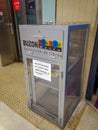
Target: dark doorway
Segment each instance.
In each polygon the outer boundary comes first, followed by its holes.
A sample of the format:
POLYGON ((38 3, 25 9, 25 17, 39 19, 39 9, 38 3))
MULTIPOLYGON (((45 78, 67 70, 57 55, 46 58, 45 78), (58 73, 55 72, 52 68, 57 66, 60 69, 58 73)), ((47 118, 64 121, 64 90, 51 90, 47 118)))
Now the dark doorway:
POLYGON ((86 99, 91 100, 92 98, 92 94, 93 96, 94 92, 95 94, 98 88, 98 26, 97 29, 95 41, 93 53, 91 65, 89 77, 88 82, 87 91, 86 95, 86 99))

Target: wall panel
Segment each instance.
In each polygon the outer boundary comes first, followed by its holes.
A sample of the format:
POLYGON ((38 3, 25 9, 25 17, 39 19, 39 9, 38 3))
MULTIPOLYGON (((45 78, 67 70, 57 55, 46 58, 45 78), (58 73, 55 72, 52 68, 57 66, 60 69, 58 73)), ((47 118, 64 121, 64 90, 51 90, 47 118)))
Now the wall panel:
POLYGON ((92 0, 87 0, 86 10, 85 15, 85 20, 86 22, 90 22, 91 21, 91 17, 93 9, 92 6, 94 1, 92 0))
POLYGON ((74 5, 73 14, 73 18, 72 22, 77 22, 79 18, 80 5, 81 0, 74 0, 74 2, 73 7, 74 5))
POLYGON ((87 86, 88 78, 90 67, 92 55, 94 43, 96 31, 97 21, 96 22, 97 18, 97 12, 98 0, 57 0, 57 24, 66 24, 70 23, 68 24, 83 23, 89 23, 91 24, 90 29, 89 37, 88 42, 87 52, 85 65, 84 74, 84 78, 82 88, 82 96, 85 97, 86 90, 87 86))
POLYGON ((63 11, 63 6, 62 8, 63 2, 63 0, 59 0, 61 1, 57 1, 57 5, 56 18, 56 23, 59 24, 63 24, 62 21, 63 23, 62 18, 63 18, 61 14, 63 11))
MULTIPOLYGON (((88 0, 81 0, 80 3, 79 18, 78 16, 79 22, 85 22, 85 19, 86 15, 85 14, 87 10, 86 9, 87 4, 88 0)), ((77 3, 76 2, 76 4, 77 4, 77 3)))

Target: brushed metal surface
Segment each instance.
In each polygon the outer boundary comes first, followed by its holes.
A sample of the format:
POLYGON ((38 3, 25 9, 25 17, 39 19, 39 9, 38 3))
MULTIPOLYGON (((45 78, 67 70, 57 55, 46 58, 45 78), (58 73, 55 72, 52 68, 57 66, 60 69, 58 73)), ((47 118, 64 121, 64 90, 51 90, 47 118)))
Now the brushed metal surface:
POLYGON ((6 65, 14 61, 16 56, 15 51, 16 53, 15 46, 15 39, 14 35, 13 26, 11 12, 10 1, 8 0, 0 0, 0 1, 2 4, 2 8, 5 8, 2 10, 3 14, 4 21, 2 22, 0 22, 0 54, 1 56, 0 61, 1 65, 6 65))
POLYGON ((15 56, 14 55, 13 42, 12 44, 13 39, 12 41, 12 35, 10 29, 10 25, 8 24, 0 24, 0 47, 1 61, 1 65, 5 65, 10 63, 13 62, 15 58, 14 59, 15 56))

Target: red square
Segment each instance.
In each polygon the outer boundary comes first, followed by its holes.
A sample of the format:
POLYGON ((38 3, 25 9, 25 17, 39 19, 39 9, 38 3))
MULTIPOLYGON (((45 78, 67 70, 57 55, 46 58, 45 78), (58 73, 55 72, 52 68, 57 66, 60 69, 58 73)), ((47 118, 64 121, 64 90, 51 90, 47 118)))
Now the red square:
POLYGON ((52 41, 49 41, 49 46, 52 47, 52 41))
POLYGON ((42 40, 40 39, 38 39, 38 44, 41 45, 42 40))
POLYGON ((21 9, 20 4, 20 0, 13 0, 13 5, 14 11, 20 11, 21 9))

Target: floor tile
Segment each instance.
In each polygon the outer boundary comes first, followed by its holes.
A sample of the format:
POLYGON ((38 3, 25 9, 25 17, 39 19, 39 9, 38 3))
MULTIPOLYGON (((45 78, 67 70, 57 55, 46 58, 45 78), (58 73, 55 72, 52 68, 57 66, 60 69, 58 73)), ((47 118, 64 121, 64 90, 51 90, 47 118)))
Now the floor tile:
POLYGON ((0 102, 0 130, 34 130, 37 128, 34 126, 22 117, 19 115, 14 111, 6 105, 4 103, 0 102))

